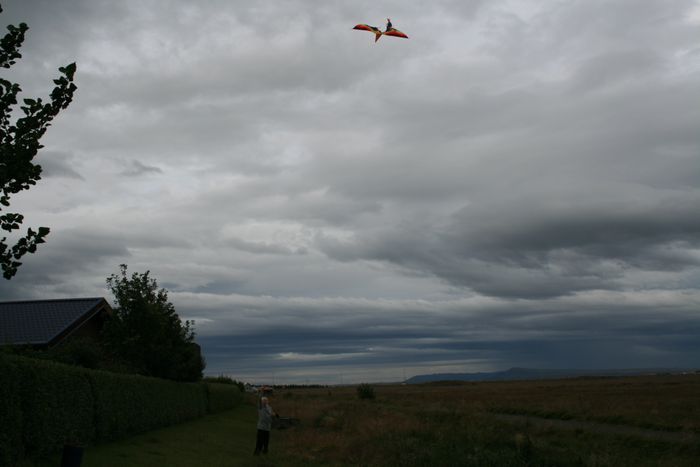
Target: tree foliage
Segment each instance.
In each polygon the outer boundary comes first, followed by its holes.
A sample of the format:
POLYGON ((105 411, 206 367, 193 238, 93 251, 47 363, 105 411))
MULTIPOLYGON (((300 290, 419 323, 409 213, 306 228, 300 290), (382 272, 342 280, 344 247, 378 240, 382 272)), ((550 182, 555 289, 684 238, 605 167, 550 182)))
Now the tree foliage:
MULTIPOLYGON (((77 88, 73 82, 76 66, 75 62, 59 69, 61 76, 54 80, 55 87, 50 95, 50 102, 45 102, 40 98, 26 98, 20 108, 23 115, 15 120, 13 114, 21 89, 19 84, 0 78, 0 228, 8 232, 19 230, 24 218, 23 214, 1 211, 9 206, 11 195, 28 189, 41 179, 41 166, 32 162, 39 149, 43 147, 39 142, 54 118, 71 103, 74 92, 77 88)), ((18 260, 27 253, 35 253, 38 244, 45 242, 44 238, 49 234, 49 228, 40 226, 36 232, 31 228, 12 245, 7 242, 7 237, 0 238, 0 263, 5 279, 11 279, 16 273, 18 268, 22 263, 18 260)), ((19 51, 29 26, 22 22, 18 26, 8 25, 8 32, 0 41, 0 67, 8 69, 22 56, 19 51)))
POLYGON ((193 321, 182 321, 177 314, 173 305, 168 301, 167 290, 158 288, 157 280, 150 277, 150 272, 127 274, 127 266, 123 263, 120 267, 120 273, 109 276, 106 281, 108 287, 114 295, 116 305, 114 316, 106 323, 104 331, 105 344, 108 350, 140 374, 182 381, 195 381, 201 379, 204 366, 199 347, 194 341, 193 321))

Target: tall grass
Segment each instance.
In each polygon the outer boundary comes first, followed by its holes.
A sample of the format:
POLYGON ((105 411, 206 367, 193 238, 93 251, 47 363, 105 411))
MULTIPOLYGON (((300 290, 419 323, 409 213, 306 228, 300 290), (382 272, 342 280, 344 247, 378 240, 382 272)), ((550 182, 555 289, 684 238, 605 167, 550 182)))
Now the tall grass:
MULTIPOLYGON (((326 389, 295 389, 279 393, 270 401, 280 415, 302 419, 300 426, 272 433, 269 456, 252 456, 255 432, 256 414, 252 399, 235 409, 165 429, 149 432, 114 443, 87 448, 84 465, 114 466, 189 465, 282 467, 340 466, 624 466, 695 467, 700 456, 700 443, 680 443, 609 434, 592 430, 562 430, 527 421, 503 422, 492 412, 501 406, 524 411, 535 408, 554 414, 573 414, 577 417, 623 416, 634 424, 647 419, 658 426, 665 426, 673 415, 681 426, 695 427, 699 398, 693 391, 700 377, 665 377, 619 380, 573 380, 569 381, 406 386, 375 386, 375 400, 358 399, 355 387, 326 389), (656 418, 644 412, 650 407, 657 408, 656 418), (638 399, 638 409, 634 411, 634 401, 623 400, 630 397, 638 399), (632 385, 635 389, 627 393, 619 388, 632 385)), ((41 465, 57 465, 54 458, 50 463, 41 465)))
POLYGON ((700 448, 695 444, 679 444, 661 440, 655 441, 582 430, 560 430, 523 423, 505 422, 493 416, 493 412, 540 413, 556 418, 607 421, 633 426, 674 427, 691 432, 698 427, 697 411, 700 407, 699 376, 533 382, 406 386, 375 386, 376 398, 372 400, 358 399, 355 388, 338 388, 327 390, 300 389, 287 392, 272 402, 279 413, 301 418, 302 426, 280 434, 282 446, 291 465, 391 465, 414 466, 457 465, 471 466, 549 466, 695 466, 700 458, 700 448))

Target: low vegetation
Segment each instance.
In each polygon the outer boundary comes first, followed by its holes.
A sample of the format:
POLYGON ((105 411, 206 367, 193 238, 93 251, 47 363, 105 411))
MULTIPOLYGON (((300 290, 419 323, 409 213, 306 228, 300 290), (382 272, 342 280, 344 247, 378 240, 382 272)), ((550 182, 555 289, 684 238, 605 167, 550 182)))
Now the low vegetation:
POLYGON ((432 384, 409 386, 375 386, 375 399, 360 399, 354 394, 358 388, 336 388, 329 390, 293 390, 272 402, 277 412, 302 419, 300 427, 279 434, 287 465, 392 465, 415 466, 453 465, 470 466, 695 466, 700 455, 698 428, 700 424, 700 375, 687 375, 546 381, 432 384), (559 426, 534 423, 541 417, 567 420, 568 430, 559 426), (640 427, 656 430, 643 437, 638 432, 640 427), (596 428, 610 425, 621 428, 615 432, 596 428), (520 417, 499 417, 504 413, 528 415, 520 417), (679 435, 671 439, 663 435, 670 430, 679 435), (576 423, 584 420, 592 423, 576 423))
POLYGON ((241 392, 245 392, 245 383, 233 379, 224 375, 220 375, 215 377, 206 377, 202 378, 202 381, 210 383, 223 384, 231 385, 235 385, 239 388, 241 392))
MULTIPOLYGON (((423 466, 640 466, 695 467, 700 456, 698 425, 700 375, 518 382, 460 383, 405 386, 373 385, 375 399, 359 399, 356 387, 328 388, 287 388, 270 399, 274 409, 284 417, 298 418, 301 423, 283 430, 273 430, 269 455, 254 457, 252 451, 255 439, 256 412, 253 398, 231 410, 86 449, 84 465, 117 466, 259 466, 423 466)), ((26 462, 21 467, 57 465, 55 456, 50 461, 26 462)))
MULTIPOLYGON (((255 443, 256 412, 251 403, 233 409, 200 418, 184 423, 150 431, 121 440, 85 448, 82 465, 86 467, 94 466, 103 467, 152 467, 156 466, 179 467, 205 466, 210 467, 224 466, 267 467, 285 465, 280 454, 274 452, 264 458, 253 458, 252 454, 255 443)), ((55 467, 61 464, 60 452, 42 458, 26 459, 15 467, 55 467)))
POLYGON ((374 389, 370 384, 362 383, 357 388, 357 394, 359 399, 375 399, 375 394, 374 389))
POLYGON ((0 353, 0 465, 13 465, 25 456, 40 456, 59 450, 64 444, 87 445, 121 438, 160 427, 180 423, 211 413, 231 409, 242 400, 242 394, 237 386, 208 383, 182 383, 137 375, 121 374, 86 369, 54 362, 10 355, 0 353))

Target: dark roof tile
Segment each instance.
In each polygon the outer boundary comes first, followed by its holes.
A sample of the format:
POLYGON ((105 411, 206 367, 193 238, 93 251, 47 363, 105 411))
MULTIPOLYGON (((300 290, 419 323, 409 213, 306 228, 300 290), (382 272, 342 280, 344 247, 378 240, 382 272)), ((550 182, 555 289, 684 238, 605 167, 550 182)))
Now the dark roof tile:
POLYGON ((94 313, 105 300, 101 298, 81 298, 73 299, 26 301, 0 302, 0 345, 9 344, 48 344, 57 336, 65 331, 75 323, 94 313))

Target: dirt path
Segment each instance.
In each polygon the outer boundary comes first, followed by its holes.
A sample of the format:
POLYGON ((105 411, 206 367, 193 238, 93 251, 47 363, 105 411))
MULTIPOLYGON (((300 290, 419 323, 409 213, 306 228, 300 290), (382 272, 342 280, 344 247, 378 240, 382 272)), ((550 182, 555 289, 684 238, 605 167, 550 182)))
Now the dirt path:
POLYGON ((518 415, 510 414, 490 413, 489 415, 498 420, 514 423, 528 423, 538 428, 550 428, 566 430, 582 430, 594 433, 637 437, 652 440, 678 442, 696 442, 700 441, 700 436, 694 433, 688 432, 676 432, 648 429, 626 425, 621 425, 597 422, 577 420, 565 420, 544 418, 527 415, 518 415))

